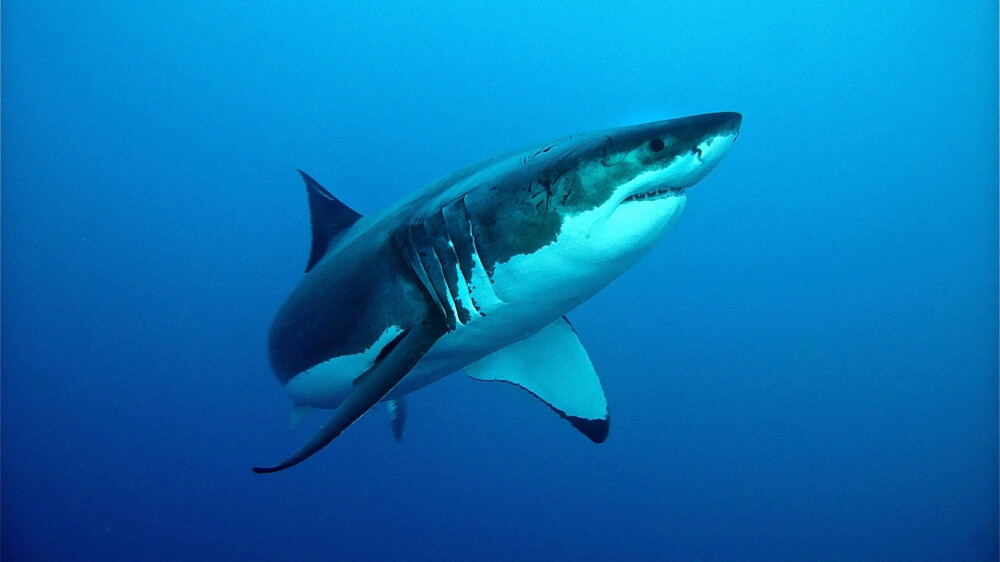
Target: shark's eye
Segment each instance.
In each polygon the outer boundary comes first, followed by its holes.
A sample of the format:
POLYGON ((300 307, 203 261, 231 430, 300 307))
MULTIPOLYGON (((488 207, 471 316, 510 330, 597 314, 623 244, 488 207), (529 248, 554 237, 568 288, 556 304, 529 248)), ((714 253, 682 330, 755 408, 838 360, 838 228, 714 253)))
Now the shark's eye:
POLYGON ((650 149, 654 152, 660 152, 664 148, 664 144, 663 140, 658 138, 653 138, 649 143, 650 149))

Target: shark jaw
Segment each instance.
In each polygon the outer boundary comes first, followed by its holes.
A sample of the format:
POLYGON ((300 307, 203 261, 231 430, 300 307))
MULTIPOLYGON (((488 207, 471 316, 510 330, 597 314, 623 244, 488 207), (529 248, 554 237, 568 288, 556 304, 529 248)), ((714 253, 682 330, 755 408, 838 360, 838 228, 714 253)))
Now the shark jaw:
POLYGON ((626 197, 621 204, 624 204, 635 201, 653 200, 668 197, 678 196, 683 194, 685 187, 664 187, 653 191, 636 194, 626 197))
POLYGON ((633 202, 654 200, 667 197, 683 196, 684 190, 696 184, 710 172, 726 154, 734 142, 738 133, 709 137, 686 153, 682 153, 669 162, 643 172, 616 191, 627 194, 620 201, 619 205, 633 202))
POLYGON ((687 133, 688 138, 672 138, 669 123, 633 133, 632 141, 610 157, 599 154, 579 159, 574 171, 575 178, 585 191, 608 194, 603 202, 590 209, 564 213, 557 234, 551 242, 530 253, 515 255, 495 266, 494 280, 497 292, 504 301, 511 303, 529 303, 520 314, 529 315, 528 309, 543 311, 551 315, 563 314, 588 298, 635 263, 652 248, 677 221, 687 202, 686 190, 700 181, 722 160, 737 138, 739 116, 728 120, 736 126, 721 126, 716 133, 697 137, 697 129, 687 133), (674 150, 673 156, 652 162, 651 153, 654 141, 659 141, 658 149, 690 141, 686 149, 674 150))
MULTIPOLYGON (((686 202, 686 190, 699 182, 722 160, 736 139, 737 131, 728 131, 722 134, 708 137, 687 151, 681 152, 668 161, 646 168, 634 177, 618 185, 608 202, 591 212, 591 225, 585 235, 589 243, 601 249, 598 253, 610 255, 616 252, 644 254, 675 223, 686 202)), ((631 257, 626 257, 624 263, 634 263, 631 257)), ((600 170, 594 169, 592 173, 600 175, 600 170)), ((593 181, 602 181, 597 176, 593 181)))

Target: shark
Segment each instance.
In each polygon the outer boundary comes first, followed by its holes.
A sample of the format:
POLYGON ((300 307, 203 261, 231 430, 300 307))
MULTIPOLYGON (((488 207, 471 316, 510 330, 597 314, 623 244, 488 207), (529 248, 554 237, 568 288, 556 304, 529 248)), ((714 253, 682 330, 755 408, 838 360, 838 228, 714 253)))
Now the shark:
POLYGON ((685 208, 687 189, 699 182, 722 160, 738 137, 743 116, 734 112, 718 112, 572 135, 498 155, 441 178, 377 213, 362 217, 303 171, 311 215, 312 245, 304 276, 275 315, 268 338, 271 368, 293 403, 293 412, 319 408, 334 411, 303 446, 275 466, 252 468, 256 473, 272 473, 289 468, 317 453, 379 402, 386 405, 398 440, 407 411, 401 397, 462 369, 475 380, 511 382, 537 397, 594 443, 605 442, 609 429, 608 405, 599 377, 567 314, 633 265, 661 239, 685 208))

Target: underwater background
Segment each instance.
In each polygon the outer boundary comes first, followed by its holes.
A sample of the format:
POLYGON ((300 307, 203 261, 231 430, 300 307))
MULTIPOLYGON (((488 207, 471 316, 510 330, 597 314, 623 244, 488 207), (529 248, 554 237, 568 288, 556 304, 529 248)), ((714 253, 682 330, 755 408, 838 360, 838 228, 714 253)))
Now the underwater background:
POLYGON ((11 1, 2 4, 2 220, 0 554, 4 560, 505 560, 997 560, 998 545, 998 10, 996 2, 488 2, 480 3, 11 1), (639 264, 569 315, 603 380, 613 420, 607 443, 594 445, 532 396, 513 387, 452 376, 410 395, 406 435, 397 445, 383 413, 371 412, 311 460, 277 475, 254 475, 249 467, 276 462, 301 446, 325 415, 287 431, 287 398, 270 372, 265 347, 270 318, 303 274, 311 236, 300 167, 360 213, 375 212, 439 176, 509 149, 578 132, 714 111, 739 111, 745 116, 739 141, 716 170, 688 192, 687 210, 667 237, 639 264))

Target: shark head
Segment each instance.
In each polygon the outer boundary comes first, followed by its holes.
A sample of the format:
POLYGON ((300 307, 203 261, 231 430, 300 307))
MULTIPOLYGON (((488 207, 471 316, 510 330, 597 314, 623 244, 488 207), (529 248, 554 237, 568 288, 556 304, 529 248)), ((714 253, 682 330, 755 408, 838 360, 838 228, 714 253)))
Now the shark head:
POLYGON ((723 159, 737 137, 742 118, 738 113, 725 112, 693 116, 568 137, 519 154, 516 163, 489 195, 476 198, 473 193, 471 206, 496 207, 477 215, 481 217, 497 217, 497 221, 483 220, 477 232, 487 250, 484 262, 492 264, 501 295, 531 286, 548 295, 572 284, 584 299, 632 265, 658 241, 685 208, 685 190, 699 182, 723 159))
POLYGON ((580 258, 614 258, 618 252, 628 253, 643 246, 642 241, 658 237, 672 223, 684 207, 686 189, 698 183, 722 160, 737 137, 742 117, 735 113, 715 113, 639 125, 600 135, 581 144, 553 165, 549 172, 539 178, 540 183, 551 185, 556 213, 561 214, 563 237, 577 236, 581 251, 580 258))

